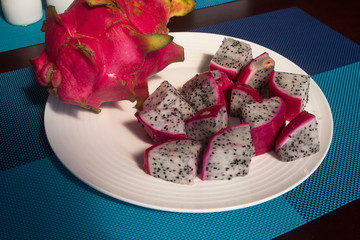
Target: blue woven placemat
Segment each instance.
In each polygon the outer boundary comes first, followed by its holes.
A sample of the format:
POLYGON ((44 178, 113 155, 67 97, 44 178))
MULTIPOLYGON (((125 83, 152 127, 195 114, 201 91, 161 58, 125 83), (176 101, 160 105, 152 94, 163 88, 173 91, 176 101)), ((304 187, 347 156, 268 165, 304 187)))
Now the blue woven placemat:
MULTIPOLYGON (((0 39, 0 52, 2 52, 15 49, 29 46, 42 43, 44 42, 45 37, 44 33, 40 31, 43 22, 45 18, 45 12, 41 20, 33 24, 26 26, 15 26, 8 23, 5 19, 0 4, 0 30, 1 34, 0 39)), ((196 0, 196 9, 208 7, 225 3, 235 1, 233 0, 196 0)), ((45 1, 43 1, 43 6, 46 7, 45 1)))
POLYGON ((299 65, 310 74, 323 91, 328 100, 333 113, 334 123, 334 135, 333 142, 328 154, 317 171, 299 186, 282 196, 262 204, 247 208, 220 213, 190 214, 165 212, 139 207, 111 198, 89 187, 70 173, 53 154, 45 137, 43 122, 43 114, 47 91, 36 83, 32 67, 6 73, 0 75, 0 109, 2 116, 0 120, 0 213, 0 239, 185 239, 270 239, 280 235, 360 197, 359 125, 360 59, 360 47, 296 8, 290 8, 196 30, 230 35, 259 43, 279 52, 299 65), (315 35, 327 42, 327 46, 340 46, 344 54, 334 50, 324 51, 323 46, 314 47, 311 43, 315 35), (289 33, 289 24, 298 31, 305 29, 308 34, 299 41, 297 33, 289 33), (277 33, 272 35, 264 29, 276 29, 277 33), (340 60, 331 59, 335 55, 339 55, 340 60), (244 25, 254 30, 245 30, 244 25), (314 58, 314 49, 318 55, 314 58), (297 20, 292 22, 294 15, 297 20))

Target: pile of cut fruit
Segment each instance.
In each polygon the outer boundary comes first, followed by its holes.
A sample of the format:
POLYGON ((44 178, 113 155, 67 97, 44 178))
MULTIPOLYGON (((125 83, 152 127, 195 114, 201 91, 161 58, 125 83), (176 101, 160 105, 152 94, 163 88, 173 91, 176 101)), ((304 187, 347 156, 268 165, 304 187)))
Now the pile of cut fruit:
POLYGON ((165 80, 158 87, 144 102, 141 109, 134 114, 155 144, 144 151, 144 168, 146 173, 157 178, 176 183, 185 184, 192 184, 199 173, 202 180, 230 180, 236 177, 248 175, 252 158, 268 152, 274 150, 279 161, 293 161, 317 153, 320 147, 316 116, 303 109, 307 106, 310 83, 310 76, 286 72, 274 71, 275 62, 266 52, 253 59, 251 46, 247 43, 231 38, 224 38, 219 48, 214 55, 209 65, 209 71, 197 74, 186 82, 179 90, 165 80), (229 118, 238 118, 238 123, 230 124, 229 118))

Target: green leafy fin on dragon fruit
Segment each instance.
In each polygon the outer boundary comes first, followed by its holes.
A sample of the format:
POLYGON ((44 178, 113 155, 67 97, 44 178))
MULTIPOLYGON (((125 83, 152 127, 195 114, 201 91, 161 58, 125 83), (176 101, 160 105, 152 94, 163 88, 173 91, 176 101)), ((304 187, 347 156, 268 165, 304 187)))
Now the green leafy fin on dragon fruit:
POLYGON ((204 155, 203 159, 201 179, 204 180, 230 180, 235 177, 244 176, 248 174, 251 160, 255 155, 255 150, 252 141, 251 131, 249 124, 245 123, 245 124, 236 125, 221 130, 213 136, 210 140, 204 155))
POLYGON ((177 16, 183 16, 192 11, 195 9, 195 1, 189 0, 172 0, 170 1, 172 6, 171 9, 170 17, 177 16))
POLYGON ((186 136, 206 144, 210 138, 216 133, 222 129, 228 127, 229 122, 228 115, 225 105, 214 105, 209 107, 208 107, 199 111, 192 117, 188 119, 185 123, 186 136))
POLYGON ((252 59, 252 50, 250 44, 231 38, 227 38, 225 37, 222 42, 220 46, 214 55, 209 65, 210 70, 219 70, 226 73, 231 80, 235 81, 237 76, 240 72, 252 59))
POLYGON ((176 1, 178 6, 172 5, 170 0, 134 0, 130 1, 118 0, 114 1, 106 0, 75 0, 70 6, 65 13, 58 15, 54 7, 50 5, 46 10, 46 18, 42 29, 45 33, 45 49, 36 59, 32 60, 38 82, 48 88, 50 93, 56 96, 63 102, 76 105, 99 112, 101 104, 105 102, 124 100, 137 101, 136 107, 140 107, 143 102, 148 96, 148 90, 147 79, 164 68, 171 63, 184 60, 184 49, 172 41, 173 37, 169 36, 167 26, 170 17, 183 15, 194 8, 184 6, 181 10, 181 4, 191 5, 191 1, 176 1))
POLYGON ((215 105, 221 104, 226 106, 226 100, 223 92, 221 88, 217 83, 215 76, 218 77, 218 75, 211 71, 201 73, 197 74, 183 85, 180 93, 184 98, 193 108, 196 112, 208 107, 215 105))
POLYGON ((303 111, 308 101, 308 96, 310 84, 310 77, 309 75, 281 72, 275 71, 270 74, 269 81, 269 88, 270 96, 277 96, 281 97, 284 101, 287 107, 286 114, 286 119, 290 121, 296 117, 299 113, 303 111))
POLYGON ((158 109, 177 109, 181 114, 184 121, 186 120, 195 114, 195 111, 189 103, 184 99, 176 88, 167 81, 165 79, 160 85, 143 103, 142 108, 143 110, 158 109))
POLYGON ((170 109, 160 109, 144 110, 136 112, 135 115, 138 120, 142 125, 150 137, 154 142, 163 142, 172 139, 181 139, 186 137, 185 124, 182 118, 181 114, 177 109, 173 109, 169 108, 170 109))
POLYGON ((243 84, 246 84, 250 86, 260 93, 261 97, 268 98, 269 96, 269 76, 272 71, 274 71, 275 61, 270 57, 268 53, 264 52, 264 53, 258 56, 249 63, 244 68, 239 75, 236 81, 243 84))
POLYGON ((144 159, 144 168, 146 173, 156 178, 175 183, 184 184, 193 184, 197 174, 198 165, 202 156, 202 151, 203 147, 201 143, 192 139, 182 139, 180 140, 171 140, 161 143, 157 143, 145 150, 144 159))
POLYGON ((279 133, 285 124, 285 118, 286 106, 283 100, 279 97, 273 97, 268 99, 263 99, 262 101, 253 103, 246 104, 242 109, 242 114, 244 121, 250 124, 253 143, 255 150, 257 156, 266 153, 274 148, 276 139, 279 133))
POLYGON ((316 117, 312 114, 306 111, 303 111, 288 123, 282 131, 277 139, 275 147, 275 151, 282 161, 293 161, 297 159, 305 157, 310 156, 316 153, 320 150, 320 143, 318 129, 318 123, 316 117))
POLYGON ((243 122, 242 113, 242 109, 244 105, 249 103, 258 102, 262 100, 261 96, 258 92, 248 85, 239 83, 237 83, 233 85, 231 93, 230 108, 230 116, 239 118, 241 122, 242 120, 243 122))

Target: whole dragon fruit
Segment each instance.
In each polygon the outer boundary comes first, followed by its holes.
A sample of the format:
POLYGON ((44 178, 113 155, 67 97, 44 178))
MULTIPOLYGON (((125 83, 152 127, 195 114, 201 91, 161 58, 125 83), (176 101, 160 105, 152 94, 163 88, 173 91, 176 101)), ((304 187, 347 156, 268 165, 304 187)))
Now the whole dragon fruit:
POLYGON ((318 124, 315 115, 312 114, 306 111, 302 111, 292 120, 285 127, 280 134, 276 141, 275 150, 281 160, 286 161, 291 161, 317 153, 320 149, 320 144, 318 130, 318 124))
POLYGON ((271 97, 278 96, 282 98, 287 106, 286 111, 286 120, 291 120, 295 118, 297 114, 303 111, 308 101, 308 95, 310 84, 310 76, 308 75, 291 73, 274 71, 270 74, 269 81, 269 91, 271 97))
POLYGON ((252 138, 249 124, 246 123, 226 128, 221 130, 210 139, 209 144, 204 154, 202 168, 201 180, 230 180, 234 177, 247 175, 252 157, 255 156, 255 150, 252 142, 252 138))
POLYGON ((258 56, 249 63, 244 68, 240 73, 236 81, 243 84, 246 84, 250 86, 260 93, 261 96, 267 98, 269 95, 269 77, 270 73, 274 70, 275 61, 268 55, 269 54, 265 52, 258 56))
POLYGON ((246 104, 242 109, 242 115, 245 122, 249 124, 251 128, 251 132, 253 140, 253 144, 255 148, 256 155, 260 155, 269 151, 274 148, 276 139, 280 131, 285 125, 285 117, 286 105, 280 97, 274 97, 267 99, 263 99, 262 101, 253 103, 246 104))
POLYGON ((252 51, 251 46, 247 43, 231 38, 224 38, 220 46, 214 55, 209 65, 210 70, 219 70, 226 73, 231 80, 235 81, 237 76, 240 72, 252 59, 252 51))
POLYGON ((183 120, 186 120, 195 114, 195 110, 192 107, 181 95, 175 87, 165 80, 155 90, 143 103, 142 108, 143 110, 160 109, 168 109, 170 108, 179 110, 182 115, 183 120))
POLYGON ((214 105, 209 107, 208 107, 199 111, 192 117, 188 119, 185 123, 186 136, 188 137, 204 143, 207 143, 210 138, 216 133, 222 129, 228 127, 229 122, 228 115, 225 105, 214 105))
POLYGON ((144 159, 144 168, 146 173, 156 178, 159 178, 170 182, 184 184, 192 184, 196 178, 198 165, 202 155, 202 144, 199 142, 192 139, 182 139, 180 140, 171 140, 161 143, 157 143, 145 150, 144 159))
POLYGON ((160 109, 144 110, 136 112, 135 115, 138 120, 142 125, 150 137, 154 142, 163 142, 172 139, 181 139, 186 137, 185 124, 182 118, 181 114, 177 109, 173 109, 169 108, 170 109, 160 109))
POLYGON ((45 33, 45 49, 36 59, 32 60, 39 83, 48 87, 50 93, 56 96, 62 101, 66 103, 78 105, 98 112, 101 104, 105 102, 123 100, 137 101, 137 107, 141 106, 142 102, 148 97, 148 88, 147 81, 148 77, 160 71, 172 62, 183 61, 184 57, 183 48, 171 41, 174 39, 168 35, 167 23, 170 17, 184 15, 194 9, 195 3, 191 0, 75 0, 63 14, 58 15, 54 7, 49 6, 46 11, 46 18, 42 29, 45 33))

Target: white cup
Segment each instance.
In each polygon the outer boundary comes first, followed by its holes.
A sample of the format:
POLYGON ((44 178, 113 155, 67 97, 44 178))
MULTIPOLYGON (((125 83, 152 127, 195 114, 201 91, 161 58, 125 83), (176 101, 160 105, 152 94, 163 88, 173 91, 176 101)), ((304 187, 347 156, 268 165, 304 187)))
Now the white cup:
POLYGON ((41 0, 1 0, 1 4, 3 13, 5 18, 10 24, 17 25, 25 26, 36 22, 40 20, 43 15, 43 11, 42 4, 41 0))
POLYGON ((73 1, 74 0, 46 0, 48 6, 51 5, 55 7, 57 13, 59 14, 64 13, 65 10, 70 6, 73 1))

